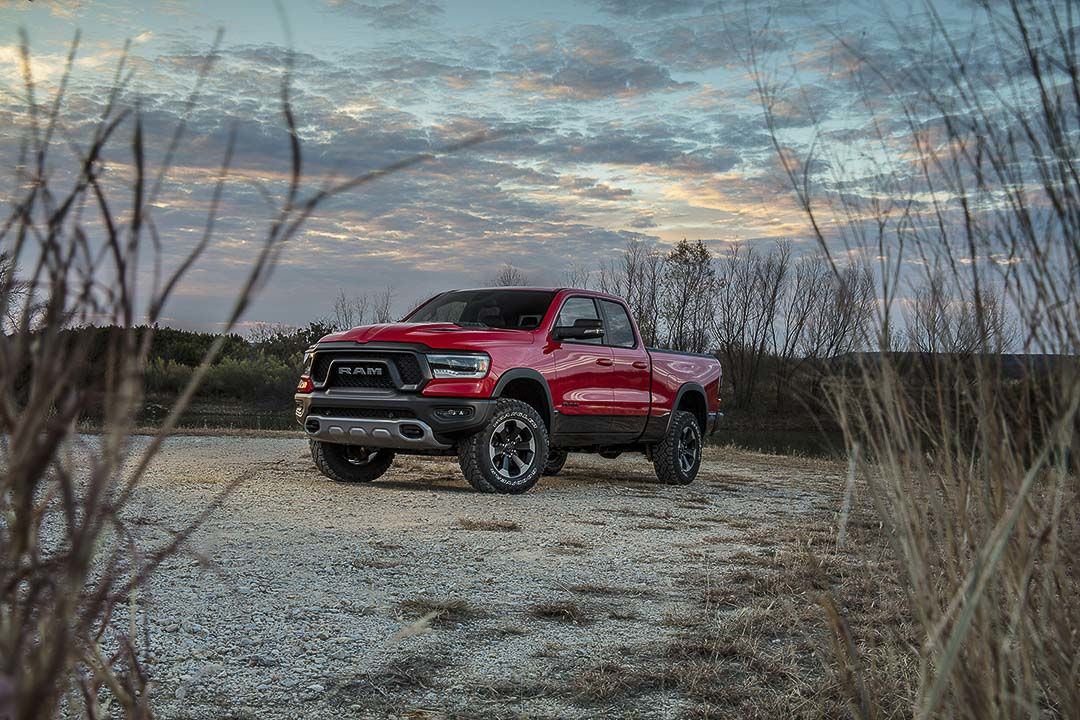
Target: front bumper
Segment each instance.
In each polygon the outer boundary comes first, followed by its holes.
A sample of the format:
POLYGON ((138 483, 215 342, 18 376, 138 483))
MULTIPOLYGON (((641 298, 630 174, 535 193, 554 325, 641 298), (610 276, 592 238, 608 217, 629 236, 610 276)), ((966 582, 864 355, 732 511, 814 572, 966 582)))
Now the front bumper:
POLYGON ((487 423, 495 409, 495 400, 488 398, 424 397, 419 395, 390 393, 379 395, 352 392, 338 389, 330 389, 294 395, 296 419, 311 439, 336 443, 409 450, 445 450, 451 448, 460 437, 474 431, 487 423))

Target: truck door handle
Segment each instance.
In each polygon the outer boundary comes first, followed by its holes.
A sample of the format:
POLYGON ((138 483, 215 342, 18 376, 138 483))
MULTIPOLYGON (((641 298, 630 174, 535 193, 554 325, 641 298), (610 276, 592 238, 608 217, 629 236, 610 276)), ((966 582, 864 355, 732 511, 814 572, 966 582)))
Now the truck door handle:
POLYGON ((641 370, 647 369, 648 365, 645 361, 634 361, 631 366, 637 369, 643 369, 641 370))
POLYGON ((613 366, 613 360, 609 358, 597 358, 596 361, 597 364, 603 366, 613 366))

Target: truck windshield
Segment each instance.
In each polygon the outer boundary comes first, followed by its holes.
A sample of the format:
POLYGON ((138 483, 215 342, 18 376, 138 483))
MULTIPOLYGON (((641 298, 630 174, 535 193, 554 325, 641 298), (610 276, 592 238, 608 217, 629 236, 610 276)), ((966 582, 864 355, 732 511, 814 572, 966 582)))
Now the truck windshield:
POLYGON ((529 330, 538 327, 556 292, 550 291, 503 289, 454 291, 445 293, 432 299, 405 318, 403 322, 448 322, 463 326, 529 330))

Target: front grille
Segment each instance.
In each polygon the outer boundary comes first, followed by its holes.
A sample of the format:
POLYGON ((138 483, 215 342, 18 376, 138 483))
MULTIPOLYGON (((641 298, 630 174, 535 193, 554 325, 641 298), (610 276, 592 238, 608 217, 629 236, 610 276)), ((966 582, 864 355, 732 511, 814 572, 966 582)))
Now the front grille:
MULTIPOLYGON (((316 353, 311 370, 312 379, 320 383, 326 382, 330 364, 335 360, 351 360, 359 363, 382 362, 395 367, 403 385, 419 385, 424 381, 419 361, 414 354, 393 352, 383 353, 372 351, 323 351, 316 353)), ((393 380, 385 374, 381 376, 346 376, 336 374, 329 384, 339 387, 381 388, 390 389, 394 387, 393 380)))
POLYGON ((392 389, 395 387, 392 378, 386 373, 379 375, 346 375, 335 373, 330 380, 329 384, 335 387, 370 388, 383 389, 392 389))
POLYGON ((421 383, 423 379, 418 359, 413 355, 397 355, 392 357, 396 365, 397 369, 403 383, 407 385, 417 385, 421 383))
POLYGON ((417 416, 414 411, 408 409, 370 408, 343 408, 315 406, 310 409, 309 415, 325 417, 334 417, 360 419, 413 419, 417 416))

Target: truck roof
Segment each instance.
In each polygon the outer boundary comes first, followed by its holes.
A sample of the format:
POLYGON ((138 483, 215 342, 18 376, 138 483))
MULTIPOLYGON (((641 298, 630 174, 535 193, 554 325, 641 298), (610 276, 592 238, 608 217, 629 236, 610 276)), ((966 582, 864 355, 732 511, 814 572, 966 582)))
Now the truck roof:
POLYGON ((519 286, 496 286, 492 287, 459 288, 443 292, 477 291, 481 290, 488 291, 526 291, 549 292, 561 292, 566 291, 577 292, 599 297, 611 298, 622 301, 621 297, 598 290, 582 288, 563 287, 519 286))

